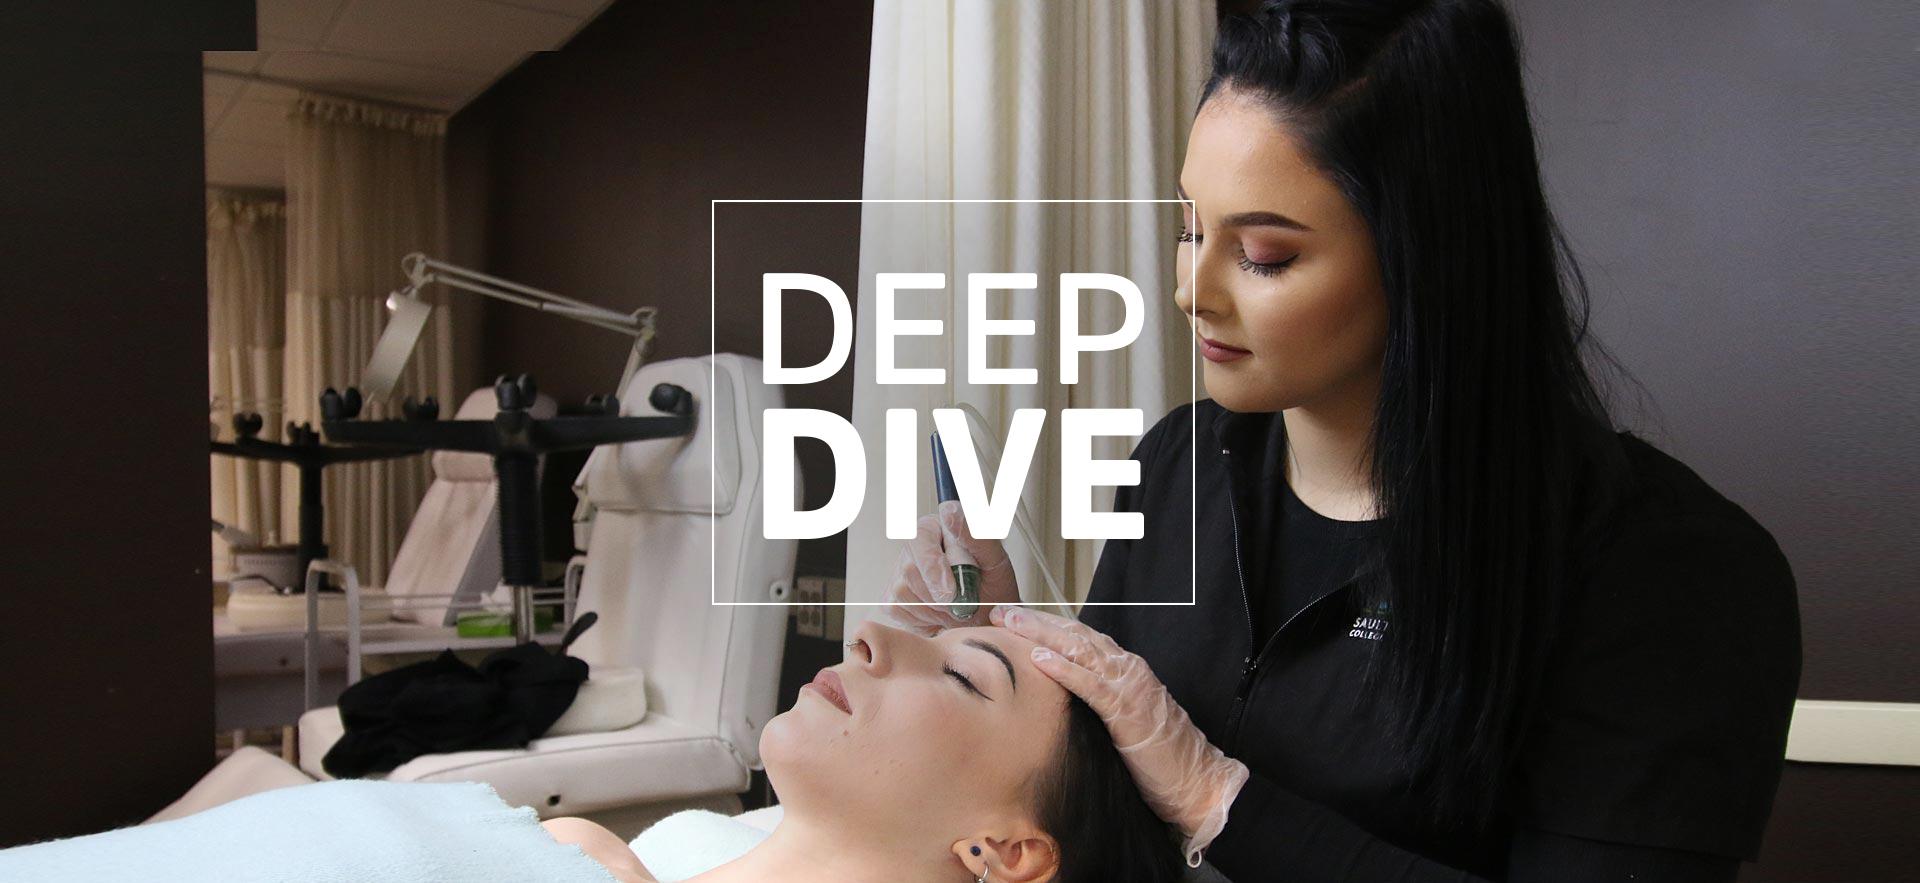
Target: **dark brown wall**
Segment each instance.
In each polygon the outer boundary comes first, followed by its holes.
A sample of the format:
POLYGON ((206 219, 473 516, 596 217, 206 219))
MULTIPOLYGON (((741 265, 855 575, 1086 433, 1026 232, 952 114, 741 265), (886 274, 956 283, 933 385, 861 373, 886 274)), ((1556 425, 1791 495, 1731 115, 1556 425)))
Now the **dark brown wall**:
MULTIPOLYGON (((453 119, 449 136, 454 251, 459 258, 511 279, 619 310, 655 305, 661 309, 653 360, 709 353, 709 200, 731 198, 856 198, 860 196, 871 16, 869 2, 774 4, 740 2, 660 3, 620 0, 561 51, 534 56, 453 119)), ((821 273, 854 293, 859 233, 857 204, 782 211, 721 206, 718 351, 760 355, 759 277, 765 268, 821 273), (752 265, 727 266, 734 249, 751 250, 752 265)), ((627 348, 623 337, 516 307, 490 304, 486 309, 477 383, 500 372, 530 372, 565 404, 614 390, 627 348)), ((828 315, 823 304, 796 299, 787 312, 791 361, 825 354, 828 315)), ((788 405, 851 413, 851 367, 830 382, 786 389, 788 405)), ((802 444, 810 507, 824 503, 832 484, 830 457, 802 444)), ((803 573, 844 572, 844 541, 802 543, 803 573)))
POLYGON ((1889 883, 1912 880, 1920 864, 1920 837, 1915 836, 1916 820, 1920 820, 1920 768, 1790 763, 1781 782, 1760 863, 1744 867, 1740 883, 1889 883))
POLYGON ((0 502, 8 509, 0 606, 0 751, 0 847, 138 821, 181 795, 212 763, 212 647, 209 623, 206 320, 201 48, 252 49, 254 24, 251 2, 125 3, 17 3, 0 15, 0 30, 13 45, 0 56, 0 212, 0 351, 6 352, 6 419, 0 422, 0 502))
MULTIPOLYGON (((1912 526, 1920 516, 1912 444, 1916 401, 1910 327, 1889 317, 1911 314, 1914 275, 1920 272, 1920 229, 1911 223, 1916 194, 1911 153, 1887 148, 1920 139, 1920 113, 1911 73, 1920 7, 1910 2, 1809 3, 1784 0, 1683 4, 1647 1, 1515 0, 1548 188, 1594 288, 1594 330, 1648 388, 1654 408, 1629 423, 1689 465, 1769 529, 1792 564, 1799 590, 1804 656, 1801 698, 1920 703, 1920 607, 1913 596, 1920 560, 1912 526)), ((1920 866, 1920 769, 1794 765, 1786 772, 1760 861, 1742 876, 1746 881, 1887 881, 1912 879, 1920 866)))

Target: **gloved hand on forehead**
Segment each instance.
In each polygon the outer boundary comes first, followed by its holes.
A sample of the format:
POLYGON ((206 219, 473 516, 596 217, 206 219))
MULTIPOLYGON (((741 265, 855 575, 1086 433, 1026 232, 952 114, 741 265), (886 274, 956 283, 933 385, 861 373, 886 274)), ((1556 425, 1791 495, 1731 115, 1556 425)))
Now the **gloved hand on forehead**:
POLYGON ((1225 826, 1228 809, 1251 773, 1247 767, 1211 744, 1140 657, 1119 647, 1110 637, 1071 619, 1028 608, 1000 605, 990 611, 989 620, 1037 643, 1032 655, 1036 667, 1086 702, 1105 722, 1145 801, 1162 819, 1180 830, 1185 839, 1184 850, 1189 866, 1198 866, 1202 852, 1225 826))
POLYGON ((975 538, 968 529, 958 502, 942 502, 935 513, 918 518, 915 537, 903 546, 884 597, 883 613, 901 627, 927 636, 957 626, 986 624, 986 612, 994 605, 1021 601, 1013 566, 1000 541, 975 538), (981 575, 979 607, 974 615, 965 619, 955 618, 946 607, 958 594, 951 565, 970 562, 978 567, 981 575))

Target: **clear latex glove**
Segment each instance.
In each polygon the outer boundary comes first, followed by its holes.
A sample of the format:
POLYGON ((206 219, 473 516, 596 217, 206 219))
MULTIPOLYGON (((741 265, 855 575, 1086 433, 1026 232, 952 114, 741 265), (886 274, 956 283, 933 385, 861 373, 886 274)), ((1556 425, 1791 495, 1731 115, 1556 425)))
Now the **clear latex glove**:
POLYGON ((974 538, 969 531, 958 502, 941 503, 935 513, 918 518, 915 537, 904 545, 884 596, 884 614, 902 627, 928 636, 956 626, 985 624, 987 613, 994 605, 1019 603, 1020 596, 1012 564, 1000 541, 974 538), (951 565, 970 562, 980 569, 980 595, 978 612, 964 620, 954 617, 945 606, 954 600, 958 591, 951 565))
POLYGON ((1082 699, 1103 719, 1146 802, 1162 819, 1179 829, 1185 839, 1183 849, 1189 866, 1198 866, 1202 852, 1225 826, 1228 809, 1251 773, 1246 766, 1212 745, 1140 657, 1119 647, 1110 637, 1071 619, 1022 607, 997 606, 990 611, 990 621, 1036 642, 1033 654, 1035 666, 1082 699))

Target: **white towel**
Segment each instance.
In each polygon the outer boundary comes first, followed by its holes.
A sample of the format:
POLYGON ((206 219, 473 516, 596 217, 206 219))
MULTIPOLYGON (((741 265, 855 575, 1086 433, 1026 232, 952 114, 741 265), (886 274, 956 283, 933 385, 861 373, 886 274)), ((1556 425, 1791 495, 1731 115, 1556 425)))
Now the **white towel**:
POLYGON ((765 839, 769 832, 724 815, 704 810, 685 810, 665 817, 645 830, 628 845, 650 873, 661 883, 677 883, 720 866, 743 855, 765 839))
POLYGON ((546 883, 613 883, 613 875, 575 846, 558 844, 541 826, 533 808, 509 808, 488 785, 477 783, 401 783, 349 780, 295 786, 256 794, 179 819, 0 851, 0 881, 203 883, 210 881, 257 883, 496 883, 537 879, 546 883))

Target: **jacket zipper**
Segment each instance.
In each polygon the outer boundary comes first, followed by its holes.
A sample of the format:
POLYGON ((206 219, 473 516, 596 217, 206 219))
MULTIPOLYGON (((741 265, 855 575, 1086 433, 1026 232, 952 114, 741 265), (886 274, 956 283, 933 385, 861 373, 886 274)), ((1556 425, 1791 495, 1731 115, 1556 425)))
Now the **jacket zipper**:
POLYGON ((1265 651, 1264 647, 1256 648, 1257 636, 1251 610, 1250 597, 1245 580, 1237 515, 1237 501, 1232 491, 1236 478, 1231 462, 1230 448, 1223 446, 1221 452, 1226 462, 1228 501, 1236 572, 1242 597, 1247 627, 1249 655, 1243 658, 1243 667, 1226 725, 1226 744, 1222 749, 1231 754, 1236 743, 1247 700, 1258 672, 1259 662, 1265 651))
MULTIPOLYGON (((1258 647, 1254 654, 1243 658, 1243 667, 1227 722, 1225 744, 1219 747, 1229 755, 1233 755, 1237 744, 1246 706, 1262 661, 1279 637, 1294 620, 1337 591, 1318 596, 1288 617, 1266 642, 1258 647)), ((1251 612, 1250 597, 1244 578, 1237 515, 1237 504, 1233 492, 1235 478, 1231 463, 1230 449, 1223 446, 1221 452, 1227 460, 1227 489, 1237 578, 1240 586, 1249 637, 1248 646, 1253 649, 1258 637, 1251 612)))

